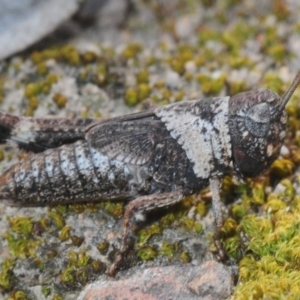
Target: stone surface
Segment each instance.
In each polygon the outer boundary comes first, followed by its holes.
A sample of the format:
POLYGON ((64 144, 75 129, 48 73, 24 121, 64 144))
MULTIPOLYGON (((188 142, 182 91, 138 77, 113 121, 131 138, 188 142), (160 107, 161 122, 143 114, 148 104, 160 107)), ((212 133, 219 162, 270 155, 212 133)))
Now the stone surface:
POLYGON ((233 288, 233 273, 230 268, 214 261, 209 261, 199 266, 194 266, 190 264, 164 267, 156 267, 138 271, 132 276, 118 280, 100 280, 88 285, 84 291, 79 295, 78 300, 93 300, 108 299, 112 300, 131 299, 155 300, 166 299, 176 299, 195 300, 200 298, 210 300, 210 299, 219 300, 229 298, 233 288))

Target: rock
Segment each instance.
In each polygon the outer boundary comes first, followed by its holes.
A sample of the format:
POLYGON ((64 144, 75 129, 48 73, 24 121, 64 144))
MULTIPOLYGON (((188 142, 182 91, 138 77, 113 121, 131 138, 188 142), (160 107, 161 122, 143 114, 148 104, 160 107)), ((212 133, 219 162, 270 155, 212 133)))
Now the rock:
POLYGON ((187 300, 205 299, 212 299, 216 300, 221 299, 225 299, 229 297, 233 288, 233 273, 230 268, 214 261, 209 261, 199 266, 194 266, 190 264, 164 267, 156 267, 137 271, 134 275, 118 280, 111 279, 105 280, 104 278, 87 286, 85 290, 79 295, 78 300, 93 300, 108 299, 112 300, 129 299, 157 300, 164 299, 183 299, 187 300))
POLYGON ((59 25, 71 17, 76 12, 79 7, 79 0, 74 0, 64 1, 63 3, 59 0, 16 0, 14 1, 0 0, 0 52, 0 60, 5 58, 15 53, 25 49, 32 44, 53 31, 59 25))

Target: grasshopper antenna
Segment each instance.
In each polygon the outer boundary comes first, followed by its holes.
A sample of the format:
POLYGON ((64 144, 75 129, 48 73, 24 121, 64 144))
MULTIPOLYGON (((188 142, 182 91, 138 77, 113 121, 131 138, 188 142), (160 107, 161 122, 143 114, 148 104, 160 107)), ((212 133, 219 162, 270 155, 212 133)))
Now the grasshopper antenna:
POLYGON ((282 98, 282 101, 279 108, 279 111, 283 111, 283 110, 293 94, 296 88, 299 86, 300 82, 300 71, 298 71, 298 72, 292 83, 288 89, 285 93, 282 98))

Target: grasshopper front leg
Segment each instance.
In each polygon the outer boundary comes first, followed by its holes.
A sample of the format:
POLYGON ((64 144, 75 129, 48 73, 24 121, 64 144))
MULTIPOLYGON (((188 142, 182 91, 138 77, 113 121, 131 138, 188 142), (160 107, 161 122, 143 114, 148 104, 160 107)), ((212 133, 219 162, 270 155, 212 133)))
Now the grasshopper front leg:
POLYGON ((221 230, 224 223, 224 214, 223 209, 224 207, 222 202, 221 201, 220 196, 221 180, 218 178, 214 177, 209 180, 210 185, 210 189, 212 193, 212 208, 214 216, 216 226, 216 230, 214 236, 214 242, 217 249, 219 258, 220 260, 224 260, 226 258, 226 254, 224 250, 220 240, 221 238, 221 230))

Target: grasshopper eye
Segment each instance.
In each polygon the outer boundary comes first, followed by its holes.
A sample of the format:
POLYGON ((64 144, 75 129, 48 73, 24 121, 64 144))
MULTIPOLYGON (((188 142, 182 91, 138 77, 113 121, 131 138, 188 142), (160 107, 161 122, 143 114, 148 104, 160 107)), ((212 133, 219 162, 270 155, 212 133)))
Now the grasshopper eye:
POLYGON ((253 135, 257 137, 264 137, 268 133, 270 124, 270 112, 269 105, 266 103, 261 103, 251 107, 248 111, 245 118, 245 125, 248 131, 253 135))

